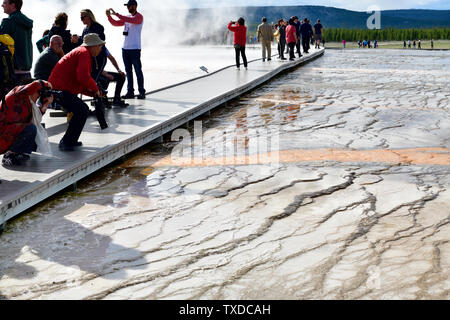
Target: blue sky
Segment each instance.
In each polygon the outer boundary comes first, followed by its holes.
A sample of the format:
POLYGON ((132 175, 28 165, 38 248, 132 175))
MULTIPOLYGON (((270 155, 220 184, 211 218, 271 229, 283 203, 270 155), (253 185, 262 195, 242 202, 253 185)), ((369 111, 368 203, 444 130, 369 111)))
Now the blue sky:
POLYGON ((226 1, 212 0, 184 0, 188 6, 195 7, 246 6, 261 6, 284 5, 320 5, 329 6, 359 11, 364 11, 371 6, 375 5, 379 7, 383 10, 396 9, 429 9, 450 10, 450 0, 356 0, 337 0, 333 1, 327 0, 308 1, 296 0, 280 0, 276 1, 272 0, 230 0, 226 1))

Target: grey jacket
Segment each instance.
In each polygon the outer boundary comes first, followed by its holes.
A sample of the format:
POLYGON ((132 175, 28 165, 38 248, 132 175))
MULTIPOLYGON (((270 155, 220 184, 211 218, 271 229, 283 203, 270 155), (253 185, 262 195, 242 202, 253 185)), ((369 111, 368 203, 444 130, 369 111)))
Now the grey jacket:
POLYGON ((263 23, 258 26, 257 37, 258 41, 262 40, 265 41, 272 41, 274 40, 274 36, 272 28, 269 24, 265 23, 263 23))

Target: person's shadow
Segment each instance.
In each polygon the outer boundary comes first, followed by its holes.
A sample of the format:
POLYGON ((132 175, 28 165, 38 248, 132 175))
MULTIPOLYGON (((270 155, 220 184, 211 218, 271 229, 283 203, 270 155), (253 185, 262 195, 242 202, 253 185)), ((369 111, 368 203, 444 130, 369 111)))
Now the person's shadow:
POLYGON ((46 272, 50 265, 55 264, 67 267, 62 269, 55 277, 49 280, 44 280, 49 287, 56 285, 61 286, 67 285, 71 286, 82 278, 88 277, 91 279, 99 277, 118 280, 127 278, 127 270, 143 269, 147 263, 146 259, 138 250, 114 243, 110 236, 101 234, 101 230, 115 230, 114 226, 110 229, 107 224, 115 222, 95 222, 87 228, 66 218, 65 214, 51 213, 46 216, 38 217, 39 222, 28 225, 24 222, 19 222, 2 234, 0 246, 0 300, 11 298, 8 288, 3 285, 10 278, 14 284, 14 280, 20 280, 31 279, 38 276, 40 272, 46 272))

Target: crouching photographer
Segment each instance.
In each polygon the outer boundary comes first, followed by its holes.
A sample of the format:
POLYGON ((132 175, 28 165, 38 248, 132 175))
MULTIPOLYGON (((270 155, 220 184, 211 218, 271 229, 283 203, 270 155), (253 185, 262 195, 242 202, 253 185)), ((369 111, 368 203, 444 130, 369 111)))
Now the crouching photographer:
POLYGON ((46 111, 48 107, 53 101, 53 97, 51 93, 51 86, 48 82, 42 81, 35 81, 27 85, 16 87, 7 94, 5 98, 0 104, 0 154, 4 154, 2 161, 3 166, 17 166, 30 159, 30 154, 34 151, 38 151, 42 153, 51 154, 50 148, 45 130, 40 123, 43 115, 46 111), (39 98, 42 105, 36 105, 39 98), (49 93, 51 94, 43 94, 43 92, 49 93))
MULTIPOLYGON (((58 99, 58 103, 68 112, 73 114, 69 122, 68 129, 59 144, 60 151, 74 151, 76 147, 82 146, 82 142, 78 141, 89 114, 89 107, 76 95, 81 94, 97 98, 99 98, 103 96, 91 74, 92 70, 92 60, 99 55, 105 43, 97 34, 86 34, 83 40, 83 44, 66 55, 56 64, 50 76, 49 81, 53 86, 54 89, 62 91, 61 95, 58 99)), ((105 122, 101 125, 103 130, 105 122)))

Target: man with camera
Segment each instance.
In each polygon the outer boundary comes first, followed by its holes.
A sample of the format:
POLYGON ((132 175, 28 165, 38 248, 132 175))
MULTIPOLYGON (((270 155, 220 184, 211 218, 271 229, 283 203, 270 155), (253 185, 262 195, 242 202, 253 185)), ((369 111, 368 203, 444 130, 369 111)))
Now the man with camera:
POLYGON ((46 111, 48 107, 53 101, 53 97, 51 93, 51 86, 48 82, 42 81, 35 81, 27 85, 16 87, 7 94, 5 98, 0 104, 0 154, 4 154, 2 161, 2 166, 17 166, 30 159, 30 154, 37 149, 36 138, 38 129, 37 126, 40 126, 40 122, 36 120, 34 115, 36 111, 43 115, 46 111), (37 106, 37 100, 40 98, 41 105, 37 106))
POLYGON ((112 9, 106 10, 106 14, 110 23, 114 26, 124 26, 124 30, 123 34, 125 37, 123 48, 123 59, 126 71, 127 79, 127 94, 122 98, 126 99, 130 99, 134 98, 133 67, 134 67, 137 77, 139 94, 136 98, 141 99, 145 99, 144 78, 142 70, 141 55, 141 34, 144 20, 143 15, 137 12, 137 2, 134 0, 130 0, 126 5, 130 14, 129 16, 124 16, 117 13, 112 9), (110 16, 114 15, 120 20, 115 20, 110 16))
POLYGON ((59 144, 60 151, 74 151, 74 147, 83 145, 78 141, 89 114, 89 107, 76 95, 81 94, 94 97, 100 97, 103 95, 91 75, 92 69, 92 58, 99 55, 105 42, 96 34, 87 34, 84 38, 82 45, 63 57, 55 66, 48 81, 53 85, 53 89, 62 91, 61 96, 57 99, 59 104, 68 112, 73 114, 66 133, 59 144))

